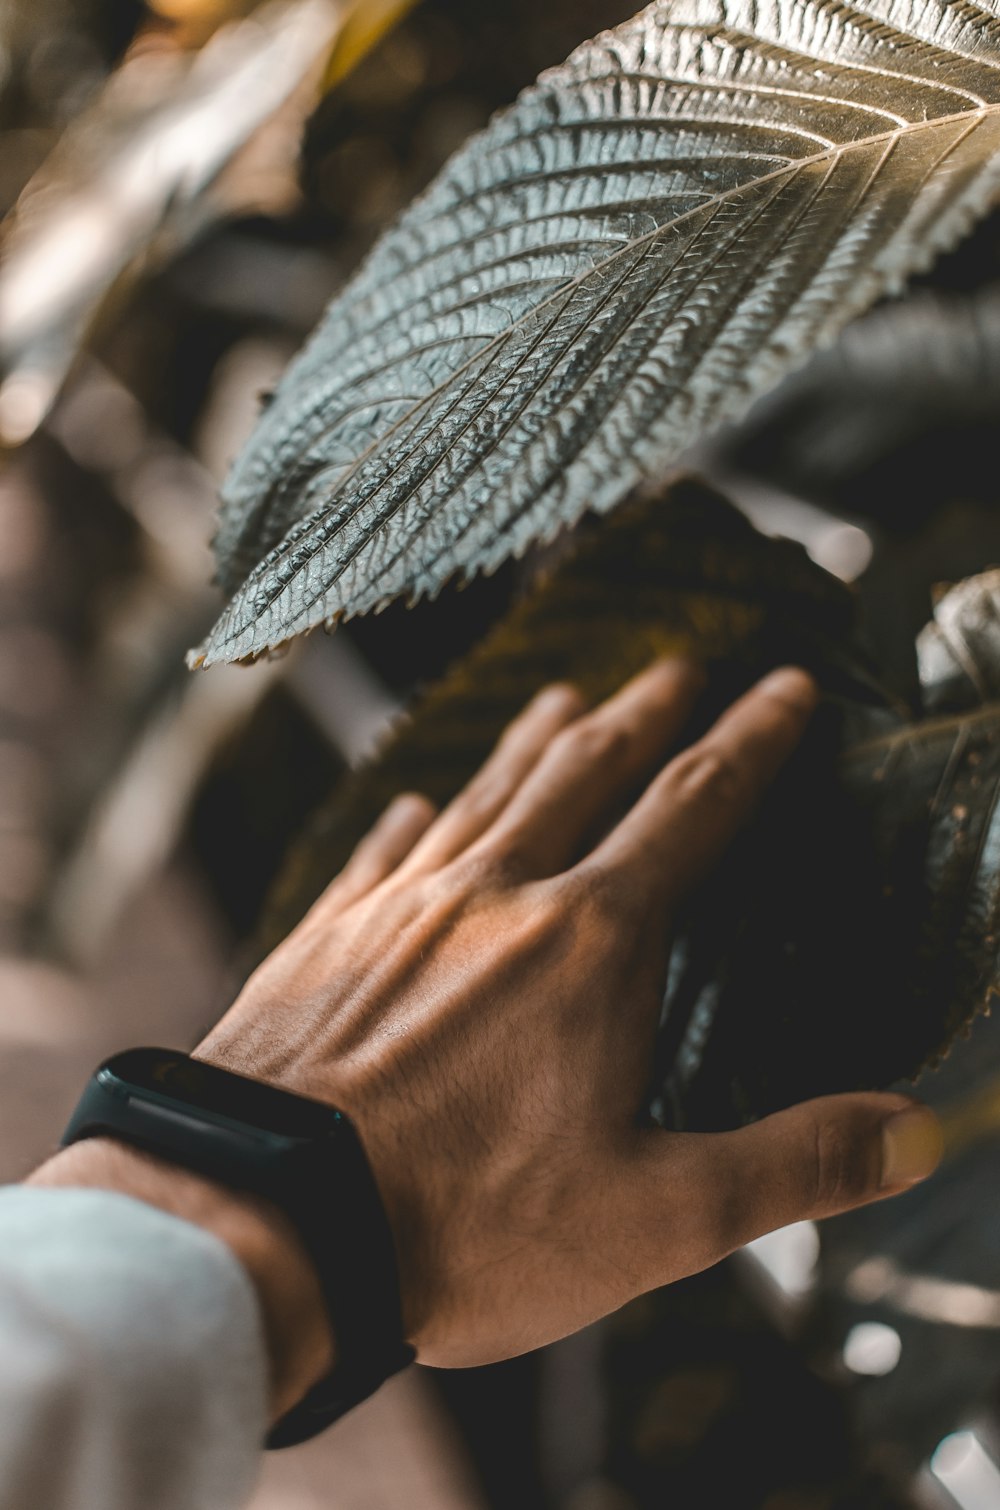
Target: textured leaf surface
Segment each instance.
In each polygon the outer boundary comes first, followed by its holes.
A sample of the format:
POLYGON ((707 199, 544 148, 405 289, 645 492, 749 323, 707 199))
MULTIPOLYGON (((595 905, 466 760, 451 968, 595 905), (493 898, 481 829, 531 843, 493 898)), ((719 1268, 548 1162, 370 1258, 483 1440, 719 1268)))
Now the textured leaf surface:
POLYGON ((661 468, 708 426, 734 413, 883 292, 956 241, 989 204, 1000 180, 1000 10, 995 0, 977 6, 946 0, 665 0, 579 49, 471 140, 376 248, 289 371, 227 486, 217 548, 221 581, 237 594, 194 661, 250 658, 322 622, 374 608, 399 595, 433 594, 451 575, 488 569, 591 508, 608 511, 639 478, 661 468))
POLYGON ((935 712, 973 711, 981 704, 1000 702, 1000 570, 994 569, 958 584, 943 594, 935 606, 934 617, 921 633, 917 643, 919 670, 926 708, 935 712))

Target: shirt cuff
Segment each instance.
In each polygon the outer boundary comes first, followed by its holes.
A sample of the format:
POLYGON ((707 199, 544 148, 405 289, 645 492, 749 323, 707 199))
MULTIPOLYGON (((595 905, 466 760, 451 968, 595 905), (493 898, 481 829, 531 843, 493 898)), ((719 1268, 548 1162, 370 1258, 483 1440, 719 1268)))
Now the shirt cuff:
POLYGON ((255 1290, 243 1267, 223 1242, 203 1229, 126 1195, 95 1190, 11 1187, 0 1190, 0 1469, 2 1509, 43 1505, 60 1510, 233 1510, 251 1493, 267 1421, 267 1360, 255 1290))

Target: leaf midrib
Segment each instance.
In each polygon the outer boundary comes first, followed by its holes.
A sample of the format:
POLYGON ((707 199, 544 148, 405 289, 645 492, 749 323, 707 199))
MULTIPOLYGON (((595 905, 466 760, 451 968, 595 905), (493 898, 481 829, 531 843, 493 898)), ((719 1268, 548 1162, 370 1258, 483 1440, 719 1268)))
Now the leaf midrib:
MULTIPOLYGON (((847 143, 835 143, 813 154, 787 162, 775 170, 721 192, 711 200, 693 208, 618 247, 594 267, 583 270, 513 321, 510 327, 490 339, 455 370, 449 377, 364 449, 336 485, 340 496, 363 465, 405 426, 416 422, 446 388, 462 380, 462 374, 505 342, 529 319, 535 319, 554 303, 572 298, 572 291, 598 271, 607 269, 618 259, 671 232, 688 221, 743 195, 755 194, 762 187, 813 166, 840 161, 850 153, 883 144, 888 147, 903 138, 956 125, 966 126, 960 141, 986 119, 1000 113, 1000 104, 990 103, 971 109, 904 125, 847 143)), ((337 578, 355 561, 369 542, 408 501, 404 496, 379 520, 374 530, 367 533, 341 565, 337 578)), ((330 541, 324 538, 311 547, 300 535, 295 544, 300 551, 305 544, 307 560, 297 566, 270 602, 270 607, 330 541)), ((249 584, 278 563, 286 548, 281 541, 246 579, 236 601, 242 598, 249 584)), ((238 627, 231 623, 221 645, 231 643, 260 618, 260 612, 252 612, 252 618, 238 627)), ((332 498, 312 511, 302 525, 306 536, 333 502, 332 498)), ((382 478, 363 499, 356 500, 351 511, 355 513, 388 478, 382 478)))

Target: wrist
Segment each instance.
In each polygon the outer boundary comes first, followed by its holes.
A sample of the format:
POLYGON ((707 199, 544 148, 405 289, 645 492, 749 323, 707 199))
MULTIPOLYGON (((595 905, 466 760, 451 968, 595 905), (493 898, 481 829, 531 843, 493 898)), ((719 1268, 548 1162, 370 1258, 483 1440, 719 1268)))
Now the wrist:
POLYGON ((246 1270, 258 1297, 269 1360, 272 1416, 276 1419, 297 1402, 334 1364, 334 1343, 317 1273, 290 1219, 276 1206, 262 1197, 230 1188, 116 1139, 89 1138, 59 1152, 31 1176, 27 1183, 35 1185, 102 1188, 130 1195, 204 1228, 225 1242, 246 1270))

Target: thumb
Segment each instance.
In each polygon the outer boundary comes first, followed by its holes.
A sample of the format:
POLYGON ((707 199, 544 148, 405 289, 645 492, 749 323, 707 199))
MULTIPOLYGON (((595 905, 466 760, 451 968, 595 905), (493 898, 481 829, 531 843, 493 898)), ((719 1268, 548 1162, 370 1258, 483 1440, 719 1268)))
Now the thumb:
POLYGON ((744 1222, 753 1228, 752 1237, 798 1220, 822 1218, 901 1192, 929 1176, 940 1162, 943 1144, 939 1121, 931 1109, 901 1095, 855 1094, 824 1097, 795 1106, 729 1135, 729 1151, 746 1190, 744 1222))
POLYGON ((824 1097, 794 1106, 737 1131, 713 1134, 649 1135, 660 1139, 657 1155, 661 1201, 665 1181, 689 1192, 695 1231, 688 1230, 704 1266, 763 1234, 796 1221, 826 1217, 898 1193, 930 1175, 941 1159, 942 1138, 938 1119, 929 1108, 898 1094, 859 1093, 824 1097))

